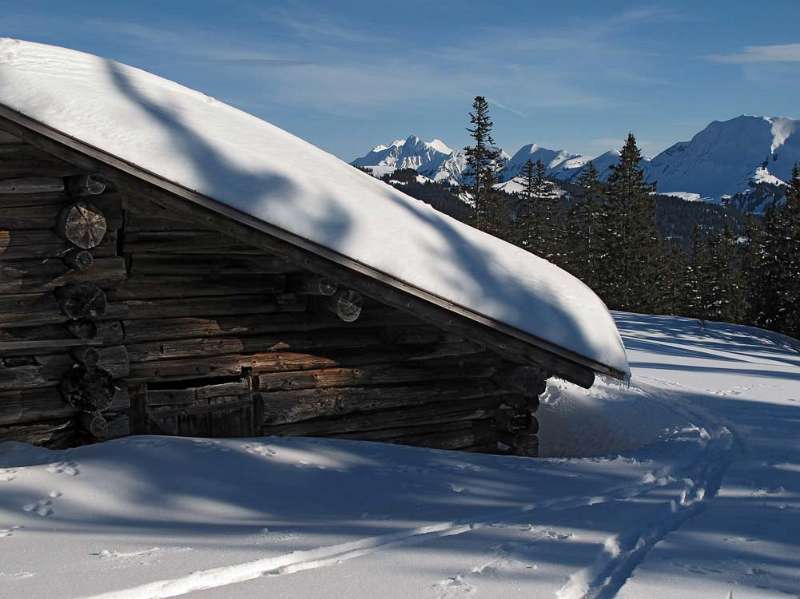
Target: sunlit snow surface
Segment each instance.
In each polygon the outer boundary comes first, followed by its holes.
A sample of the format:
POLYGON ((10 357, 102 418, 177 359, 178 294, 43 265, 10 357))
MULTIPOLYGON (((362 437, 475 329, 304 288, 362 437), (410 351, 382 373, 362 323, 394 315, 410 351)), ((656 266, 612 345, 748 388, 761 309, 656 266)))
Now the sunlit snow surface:
POLYGON ((626 374, 628 366, 619 336, 604 304, 588 287, 562 270, 524 250, 476 230, 431 208, 281 129, 202 94, 140 70, 78 51, 0 38, 0 103, 183 187, 197 191, 224 204, 443 299, 530 334, 626 374))
POLYGON ((754 599, 797 597, 800 587, 800 354, 786 338, 755 329, 676 318, 616 314, 631 360, 633 379, 629 386, 601 381, 589 392, 558 381, 550 385, 539 412, 545 454, 595 457, 531 459, 446 452, 360 442, 293 438, 224 440, 154 437, 134 437, 55 453, 16 443, 0 444, 0 597, 53 598, 102 596, 120 598, 183 596, 217 598, 286 597, 313 598, 559 598, 604 597, 689 599, 695 597, 754 599))

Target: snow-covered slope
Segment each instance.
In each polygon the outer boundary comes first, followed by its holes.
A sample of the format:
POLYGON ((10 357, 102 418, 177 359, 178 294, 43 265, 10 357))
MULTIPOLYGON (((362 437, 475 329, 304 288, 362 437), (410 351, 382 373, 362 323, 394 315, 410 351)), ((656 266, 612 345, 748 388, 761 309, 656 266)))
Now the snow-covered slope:
POLYGON ((741 116, 730 120, 713 122, 687 142, 679 142, 655 157, 647 167, 648 179, 657 182, 658 192, 695 192, 706 198, 718 199, 725 195, 732 195, 747 189, 751 182, 761 182, 768 177, 785 181, 790 178, 792 166, 800 160, 800 121, 784 118, 773 118, 753 116, 741 116))
POLYGON ((562 348, 622 373, 628 372, 624 350, 612 319, 602 301, 583 283, 545 260, 466 225, 352 167, 316 147, 268 123, 190 89, 135 68, 76 51, 4 38, 0 43, 0 104, 179 186, 205 195, 224 209, 233 209, 294 236, 295 243, 310 241, 312 249, 359 263, 376 273, 546 341, 556 352, 562 348))
POLYGON ((0 444, 0 597, 43 599, 60 598, 153 599, 180 596, 202 599, 250 599, 258 597, 381 599, 484 597, 491 599, 616 598, 626 599, 784 599, 797 596, 800 580, 797 526, 800 510, 800 353, 787 338, 756 329, 687 319, 618 313, 615 317, 632 360, 631 386, 601 383, 588 392, 566 383, 551 382, 539 408, 543 449, 552 459, 532 459, 429 450, 352 441, 295 438, 203 439, 139 436, 62 451, 50 451, 15 443, 0 444))

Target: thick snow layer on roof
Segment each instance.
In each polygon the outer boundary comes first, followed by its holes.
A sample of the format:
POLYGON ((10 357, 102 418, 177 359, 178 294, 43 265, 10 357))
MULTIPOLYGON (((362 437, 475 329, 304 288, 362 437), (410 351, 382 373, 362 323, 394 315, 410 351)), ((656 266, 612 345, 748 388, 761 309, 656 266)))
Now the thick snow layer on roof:
POLYGON ((193 90, 135 68, 81 52, 4 38, 0 43, 0 104, 166 179, 334 251, 434 295, 625 373, 629 372, 624 349, 613 320, 601 300, 587 286, 545 260, 463 224, 394 189, 308 143, 268 123, 193 90))

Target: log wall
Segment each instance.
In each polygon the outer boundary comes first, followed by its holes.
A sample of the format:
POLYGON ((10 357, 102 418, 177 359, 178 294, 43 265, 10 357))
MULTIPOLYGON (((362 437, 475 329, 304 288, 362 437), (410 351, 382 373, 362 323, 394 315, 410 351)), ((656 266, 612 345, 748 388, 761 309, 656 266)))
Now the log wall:
POLYGON ((533 367, 524 368, 474 342, 447 332, 272 255, 179 217, 153 216, 146 202, 4 133, 0 137, 0 438, 63 446, 135 433, 208 436, 304 435, 376 440, 442 448, 535 455, 538 447, 535 412, 546 375, 533 367))

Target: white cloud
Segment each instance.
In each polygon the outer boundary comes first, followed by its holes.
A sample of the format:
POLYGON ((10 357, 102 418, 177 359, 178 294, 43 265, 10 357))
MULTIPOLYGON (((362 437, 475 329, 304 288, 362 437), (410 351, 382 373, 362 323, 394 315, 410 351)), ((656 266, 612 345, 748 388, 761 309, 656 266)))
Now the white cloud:
POLYGON ((762 63, 785 63, 800 62, 800 43, 792 43, 790 44, 751 46, 746 46, 741 52, 725 54, 712 54, 706 57, 713 62, 739 64, 762 63))

